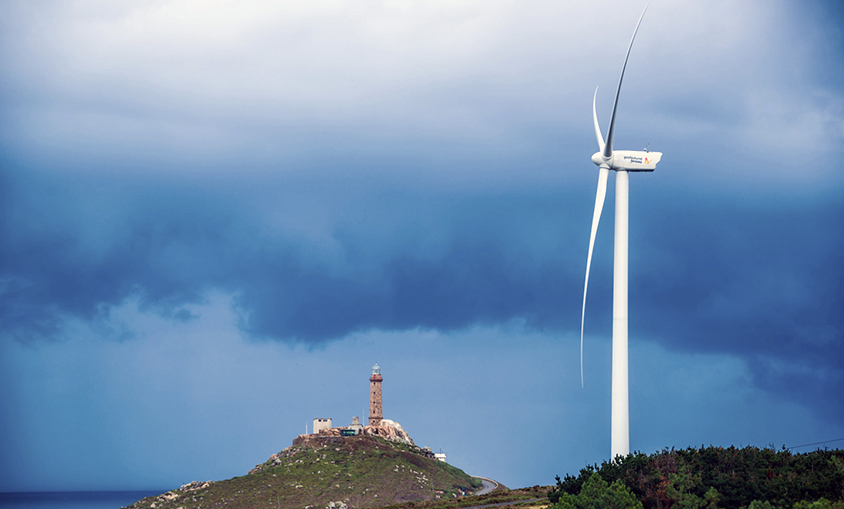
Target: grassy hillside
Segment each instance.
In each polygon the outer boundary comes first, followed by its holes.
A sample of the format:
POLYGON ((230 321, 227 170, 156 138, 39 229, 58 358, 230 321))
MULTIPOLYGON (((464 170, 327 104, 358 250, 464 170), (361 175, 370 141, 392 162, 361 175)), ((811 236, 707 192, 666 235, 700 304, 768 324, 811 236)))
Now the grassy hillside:
POLYGON ((378 507, 408 501, 445 499, 459 496, 464 490, 469 493, 481 485, 480 481, 467 475, 461 470, 427 456, 419 448, 369 436, 341 437, 325 437, 315 436, 306 442, 287 448, 257 467, 247 475, 223 481, 207 483, 193 483, 155 497, 149 497, 129 506, 133 509, 251 508, 307 508, 322 509, 332 502, 336 505, 345 504, 350 508, 378 507))

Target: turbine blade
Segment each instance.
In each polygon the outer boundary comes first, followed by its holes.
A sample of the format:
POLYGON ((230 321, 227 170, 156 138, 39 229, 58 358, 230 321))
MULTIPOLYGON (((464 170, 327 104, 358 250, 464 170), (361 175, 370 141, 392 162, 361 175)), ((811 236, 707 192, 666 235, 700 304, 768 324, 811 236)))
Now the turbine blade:
POLYGON ((603 152, 605 144, 599 125, 596 109, 596 100, 598 88, 597 86, 595 93, 593 97, 593 120, 595 132, 597 140, 599 147, 599 151, 603 152))
POLYGON ((583 339, 585 316, 586 299, 593 249, 599 222, 605 200, 609 170, 608 166, 601 164, 599 171, 599 176, 590 237, 584 286, 582 312, 580 351, 581 383, 584 387, 583 374, 583 339))
POLYGON ((639 19, 628 47, 627 53, 623 65, 615 98, 607 137, 603 153, 604 159, 609 159, 612 154, 612 144, 614 133, 614 126, 618 102, 624 74, 632 46, 640 24, 648 7, 647 4, 639 19))

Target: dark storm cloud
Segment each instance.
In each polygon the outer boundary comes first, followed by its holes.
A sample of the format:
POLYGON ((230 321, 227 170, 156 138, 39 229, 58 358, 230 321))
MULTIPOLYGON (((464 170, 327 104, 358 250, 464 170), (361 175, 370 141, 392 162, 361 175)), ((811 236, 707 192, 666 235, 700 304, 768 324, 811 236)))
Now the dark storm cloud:
POLYGON ((4 243, 0 256, 4 286, 0 303, 4 312, 3 329, 21 339, 49 337, 60 332, 62 317, 94 319, 103 311, 102 306, 117 304, 132 293, 140 292, 150 304, 161 305, 161 312, 168 313, 182 303, 196 298, 205 286, 196 278, 208 271, 206 251, 215 252, 216 263, 224 263, 226 253, 217 251, 228 224, 226 214, 213 206, 203 206, 201 200, 214 198, 192 196, 190 192, 168 197, 159 187, 132 183, 71 178, 53 175, 45 182, 6 179, 5 184, 10 196, 1 224, 4 243), (129 189, 140 194, 131 195, 129 189))
MULTIPOLYGON (((576 251, 569 245, 573 234, 553 218, 565 217, 567 202, 547 193, 484 196, 438 195, 421 197, 418 193, 397 191, 399 198, 365 194, 352 199, 356 202, 345 218, 333 217, 326 233, 334 247, 314 247, 285 229, 268 236, 257 206, 251 209, 242 196, 235 198, 217 190, 186 192, 182 187, 168 188, 143 182, 125 183, 111 187, 82 179, 83 183, 53 182, 46 189, 17 186, 2 228, 7 241, 0 252, 5 284, 2 301, 5 317, 3 328, 23 339, 26 331, 33 336, 56 334, 63 314, 89 319, 135 292, 162 313, 177 313, 182 304, 194 301, 212 287, 235 293, 247 317, 243 327, 256 335, 283 340, 326 341, 364 329, 455 328, 525 316, 531 323, 561 325, 558 309, 574 307, 577 299, 566 290, 581 279, 575 264, 563 265, 555 254, 576 251), (132 196, 144 196, 143 202, 132 202, 132 196), (124 205, 110 208, 116 200, 124 205)), ((294 193, 281 184, 277 207, 284 209, 294 193)), ((307 222, 309 211, 287 210, 307 222)))
MULTIPOLYGON (((475 193, 384 191, 373 184, 370 191, 359 191, 324 223, 326 242, 313 243, 284 228, 267 233, 268 218, 282 210, 310 222, 313 209, 291 205, 297 192, 314 193, 315 209, 333 210, 331 195, 270 180, 265 186, 279 191, 272 197, 232 184, 186 191, 184 186, 141 181, 110 186, 100 182, 58 182, 46 189, 17 187, 6 207, 2 255, 4 329, 21 337, 57 334, 64 315, 94 320, 104 309, 135 293, 161 314, 179 316, 181 306, 216 288, 235 294, 244 317, 242 327, 252 335, 284 341, 323 342, 364 330, 459 329, 478 324, 496 324, 519 318, 532 328, 572 332, 577 327, 590 200, 557 190, 475 193), (125 206, 108 209, 115 199, 125 206)), ((752 361, 761 383, 772 388, 787 380, 839 382, 844 368, 841 274, 844 236, 831 220, 844 212, 836 200, 786 201, 773 206, 726 195, 666 198, 637 185, 633 214, 631 273, 631 333, 681 351, 732 353, 752 361)), ((587 334, 606 334, 611 298, 611 254, 612 206, 608 206, 599 236, 587 317, 587 334)))
POLYGON ((842 401, 844 377, 844 303, 844 236, 838 222, 844 208, 834 196, 820 196, 809 202, 787 197, 774 204, 738 198, 731 200, 722 196, 681 202, 664 200, 663 205, 672 212, 643 219, 643 235, 661 239, 658 245, 652 243, 637 264, 644 272, 631 283, 631 330, 640 329, 669 348, 700 352, 729 352, 748 360, 759 386, 815 408, 833 419, 842 419, 841 404, 829 405, 823 401, 842 401))
POLYGON ((344 278, 329 278, 319 273, 302 273, 294 264, 269 272, 275 276, 263 284, 254 281, 255 292, 245 292, 239 301, 252 312, 247 329, 257 334, 279 337, 290 336, 305 340, 322 340, 340 337, 354 331, 371 329, 404 330, 418 327, 445 330, 459 329, 477 324, 491 324, 517 317, 526 318, 529 326, 560 325, 559 309, 576 304, 576 299, 565 293, 579 277, 559 265, 517 265, 509 262, 523 246, 507 246, 503 240, 490 237, 470 242, 454 239, 445 253, 435 259, 421 260, 412 253, 397 253, 391 257, 372 279, 344 278))

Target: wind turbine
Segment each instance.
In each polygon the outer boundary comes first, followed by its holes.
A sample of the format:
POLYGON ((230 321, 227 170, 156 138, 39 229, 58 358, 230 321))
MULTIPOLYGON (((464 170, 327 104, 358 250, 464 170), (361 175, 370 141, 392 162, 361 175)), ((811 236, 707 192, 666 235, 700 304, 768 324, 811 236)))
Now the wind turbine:
POLYGON ((586 298, 594 243, 606 193, 608 175, 610 170, 616 171, 613 300, 612 357, 612 380, 611 459, 629 454, 628 361, 628 220, 629 172, 653 172, 662 155, 661 152, 612 150, 617 106, 625 69, 636 34, 646 11, 647 5, 636 26, 627 51, 618 84, 606 141, 604 141, 598 122, 596 109, 597 87, 593 99, 593 122, 599 149, 590 159, 599 167, 599 176, 591 229, 584 286, 581 329, 581 381, 583 386, 583 338, 586 298))

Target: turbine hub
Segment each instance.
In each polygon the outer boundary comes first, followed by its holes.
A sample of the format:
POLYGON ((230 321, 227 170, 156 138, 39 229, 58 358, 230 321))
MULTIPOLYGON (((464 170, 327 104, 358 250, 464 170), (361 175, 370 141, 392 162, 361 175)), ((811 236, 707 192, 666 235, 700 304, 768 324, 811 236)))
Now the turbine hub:
POLYGON ((599 166, 605 163, 606 161, 604 160, 602 152, 599 151, 594 154, 591 158, 592 162, 597 165, 599 166))

